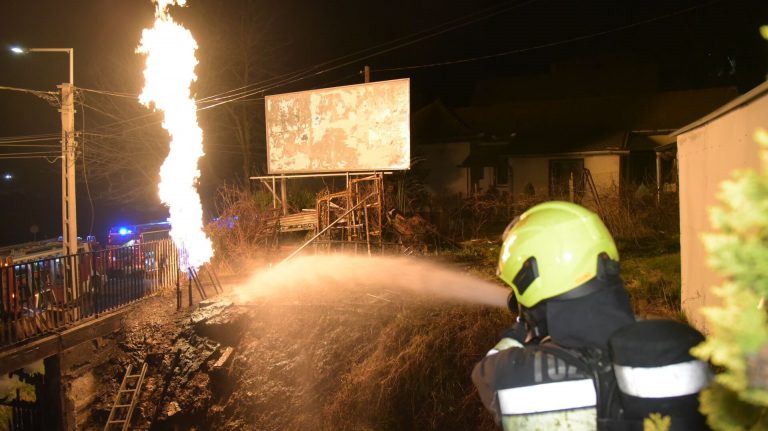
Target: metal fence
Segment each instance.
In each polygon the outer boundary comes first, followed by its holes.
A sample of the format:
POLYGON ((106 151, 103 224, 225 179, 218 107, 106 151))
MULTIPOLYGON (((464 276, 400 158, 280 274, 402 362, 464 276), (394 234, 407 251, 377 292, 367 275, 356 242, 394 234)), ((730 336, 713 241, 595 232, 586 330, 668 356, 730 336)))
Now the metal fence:
POLYGON ((11 410, 4 428, 0 425, 0 429, 4 429, 11 431, 43 431, 47 428, 44 425, 45 418, 41 417, 39 405, 38 401, 26 401, 21 398, 19 388, 16 391, 16 398, 12 400, 0 402, 0 408, 5 408, 11 410))
POLYGON ((82 320, 97 317, 102 313, 111 311, 153 294, 163 287, 177 285, 179 274, 178 252, 171 239, 167 239, 138 245, 87 252, 67 256, 20 263, 13 263, 0 268, 0 347, 5 346, 63 328, 82 320))

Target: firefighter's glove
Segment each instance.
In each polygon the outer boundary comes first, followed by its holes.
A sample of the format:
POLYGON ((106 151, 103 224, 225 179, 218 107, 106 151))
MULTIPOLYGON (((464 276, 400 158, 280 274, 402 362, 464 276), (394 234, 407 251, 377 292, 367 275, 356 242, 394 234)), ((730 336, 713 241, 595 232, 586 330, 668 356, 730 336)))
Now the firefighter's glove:
POLYGON ((511 327, 506 330, 501 334, 502 338, 509 338, 514 340, 521 344, 524 344, 528 337, 528 329, 525 323, 519 317, 515 324, 511 327))
POLYGON ((523 322, 518 321, 515 325, 503 332, 501 340, 489 351, 487 355, 491 355, 510 348, 519 348, 524 347, 524 343, 527 338, 528 334, 527 328, 523 322))

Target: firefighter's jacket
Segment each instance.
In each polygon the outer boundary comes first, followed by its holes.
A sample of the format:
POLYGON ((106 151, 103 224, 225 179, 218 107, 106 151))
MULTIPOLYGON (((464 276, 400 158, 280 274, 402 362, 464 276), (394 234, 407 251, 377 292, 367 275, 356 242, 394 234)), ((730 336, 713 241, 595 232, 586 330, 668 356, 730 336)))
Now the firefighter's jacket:
POLYGON ((472 377, 482 400, 505 430, 644 430, 643 422, 650 414, 658 413, 671 419, 670 431, 707 430, 705 419, 698 410, 698 393, 709 384, 712 374, 708 364, 691 356, 689 350, 704 339, 703 335, 689 326, 670 320, 637 321, 618 330, 610 337, 606 348, 589 347, 567 348, 551 343, 524 346, 512 338, 503 338, 475 367, 472 377))
POLYGON ((588 367, 576 357, 552 343, 524 347, 518 342, 510 338, 504 338, 474 368, 472 379, 486 408, 494 414, 496 420, 506 430, 591 430, 597 427, 597 395, 595 385, 588 367))

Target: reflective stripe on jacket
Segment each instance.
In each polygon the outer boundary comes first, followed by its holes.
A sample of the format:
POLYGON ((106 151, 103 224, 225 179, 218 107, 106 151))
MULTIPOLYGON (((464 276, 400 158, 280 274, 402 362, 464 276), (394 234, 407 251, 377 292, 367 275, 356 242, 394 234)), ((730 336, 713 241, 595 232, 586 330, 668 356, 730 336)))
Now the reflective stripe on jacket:
POLYGON ((709 384, 712 374, 708 364, 699 360, 694 360, 685 362, 655 367, 635 367, 614 365, 617 383, 623 393, 632 396, 642 398, 664 398, 677 397, 695 394, 699 392, 709 384))
POLYGON ((594 430, 597 426, 596 400, 597 396, 594 381, 587 373, 584 364, 566 355, 558 355, 558 346, 533 346, 498 349, 498 344, 474 369, 472 377, 483 403, 494 415, 497 421, 506 430, 594 430))
POLYGON ((562 430, 576 431, 589 430, 595 430, 597 422, 595 407, 564 411, 540 413, 526 415, 506 416, 502 417, 502 426, 505 431, 539 431, 562 430))
POLYGON ((502 416, 502 424, 505 430, 590 430, 595 429, 597 421, 596 414, 596 392, 592 379, 574 380, 497 390, 497 395, 502 416))

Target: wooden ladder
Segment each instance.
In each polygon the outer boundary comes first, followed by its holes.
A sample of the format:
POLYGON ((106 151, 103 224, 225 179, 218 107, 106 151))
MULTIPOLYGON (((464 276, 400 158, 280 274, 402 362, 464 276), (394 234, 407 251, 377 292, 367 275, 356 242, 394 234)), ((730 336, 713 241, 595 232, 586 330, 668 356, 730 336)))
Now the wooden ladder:
POLYGON ((604 213, 598 192, 597 188, 591 173, 589 169, 585 168, 583 170, 583 180, 585 185, 588 186, 596 205, 598 214, 603 218, 605 217, 605 213, 604 213))
POLYGON ((138 374, 131 374, 133 368, 132 364, 128 366, 114 401, 111 411, 104 429, 106 431, 119 428, 124 431, 128 430, 133 412, 137 402, 142 384, 147 370, 147 364, 143 363, 141 370, 138 374), (118 413, 119 412, 124 412, 124 414, 118 413))

